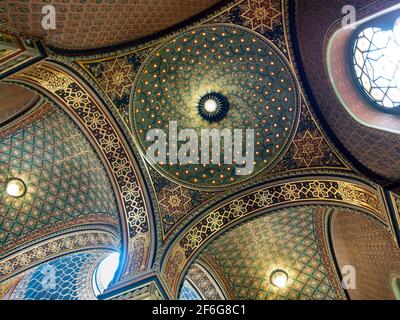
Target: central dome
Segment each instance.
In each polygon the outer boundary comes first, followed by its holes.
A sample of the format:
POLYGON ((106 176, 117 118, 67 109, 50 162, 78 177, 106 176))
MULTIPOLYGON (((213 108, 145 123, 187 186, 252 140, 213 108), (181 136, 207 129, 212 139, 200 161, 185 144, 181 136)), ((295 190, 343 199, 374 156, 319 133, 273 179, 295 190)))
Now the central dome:
MULTIPOLYGON (((221 163, 206 165, 200 162, 202 150, 199 142, 198 163, 183 164, 168 160, 155 163, 146 158, 161 174, 184 185, 203 190, 212 189, 222 189, 245 181, 264 170, 271 167, 283 154, 292 138, 298 117, 299 107, 296 83, 290 67, 283 56, 269 41, 253 31, 240 27, 222 24, 218 24, 194 29, 181 34, 167 42, 152 52, 142 66, 136 78, 130 105, 131 126, 144 155, 153 142, 145 139, 149 131, 155 129, 164 131, 169 138, 171 123, 176 124, 179 131, 185 129, 194 129, 199 136, 204 129, 229 129, 233 132, 237 129, 242 129, 245 135, 246 129, 254 129, 254 170, 248 175, 235 175, 235 163, 226 165, 223 161, 227 153, 221 140, 221 163)), ((186 142, 177 140, 178 148, 186 142)), ((167 140, 166 145, 175 144, 167 140)), ((167 157, 172 150, 167 149, 167 157)))

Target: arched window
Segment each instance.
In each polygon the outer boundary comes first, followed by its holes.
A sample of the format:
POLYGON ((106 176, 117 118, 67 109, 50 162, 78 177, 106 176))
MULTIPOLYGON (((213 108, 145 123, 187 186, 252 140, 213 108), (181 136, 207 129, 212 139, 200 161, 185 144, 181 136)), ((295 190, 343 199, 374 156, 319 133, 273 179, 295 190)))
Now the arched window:
POLYGON ((119 266, 120 255, 117 251, 109 255, 100 262, 97 266, 94 272, 93 277, 93 286, 94 292, 96 296, 103 293, 109 286, 112 281, 119 266))
POLYGON ((400 14, 397 10, 396 14, 385 15, 378 19, 375 19, 366 24, 362 25, 355 34, 354 43, 352 47, 353 67, 353 75, 364 96, 377 108, 383 112, 400 114, 400 14))

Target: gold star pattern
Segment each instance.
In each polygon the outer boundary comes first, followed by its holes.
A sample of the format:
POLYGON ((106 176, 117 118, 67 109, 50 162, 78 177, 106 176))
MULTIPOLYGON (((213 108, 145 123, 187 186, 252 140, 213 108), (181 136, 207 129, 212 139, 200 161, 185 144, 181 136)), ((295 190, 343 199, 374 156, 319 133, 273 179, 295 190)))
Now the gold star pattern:
POLYGON ((281 15, 280 11, 276 9, 278 5, 276 0, 247 0, 247 4, 243 6, 244 13, 240 16, 244 19, 244 25, 252 29, 252 30, 264 33, 267 31, 272 31, 274 27, 275 22, 279 19, 281 15))

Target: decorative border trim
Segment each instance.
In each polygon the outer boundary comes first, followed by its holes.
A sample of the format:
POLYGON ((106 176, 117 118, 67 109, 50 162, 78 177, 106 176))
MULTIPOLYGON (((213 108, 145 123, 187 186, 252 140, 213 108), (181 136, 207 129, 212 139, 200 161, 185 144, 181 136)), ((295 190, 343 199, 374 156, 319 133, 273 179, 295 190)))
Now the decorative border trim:
POLYGON ((347 300, 348 298, 345 291, 341 285, 342 282, 338 272, 335 268, 336 262, 333 257, 333 253, 331 249, 329 236, 331 231, 329 221, 332 210, 328 209, 328 213, 326 210, 317 209, 317 213, 313 216, 314 222, 314 230, 316 237, 316 241, 318 244, 318 250, 319 252, 327 272, 332 280, 335 288, 335 292, 338 300, 347 300))

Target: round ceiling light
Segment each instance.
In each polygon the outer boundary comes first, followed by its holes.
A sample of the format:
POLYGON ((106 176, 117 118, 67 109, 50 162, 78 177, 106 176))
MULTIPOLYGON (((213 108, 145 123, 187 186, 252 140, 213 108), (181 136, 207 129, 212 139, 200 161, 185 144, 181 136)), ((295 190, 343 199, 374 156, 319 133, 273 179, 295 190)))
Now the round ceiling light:
POLYGON ((6 184, 6 192, 9 196, 17 198, 19 198, 25 195, 26 191, 26 186, 23 181, 17 178, 13 178, 9 180, 8 180, 6 184))
POLYGON ((211 123, 218 122, 225 118, 229 110, 229 103, 226 97, 220 93, 212 92, 214 93, 209 93, 203 96, 200 100, 198 106, 198 110, 201 117, 205 120, 211 123))
POLYGON ((279 288, 285 288, 287 284, 288 280, 288 275, 285 271, 278 269, 271 273, 270 280, 271 284, 279 288))

